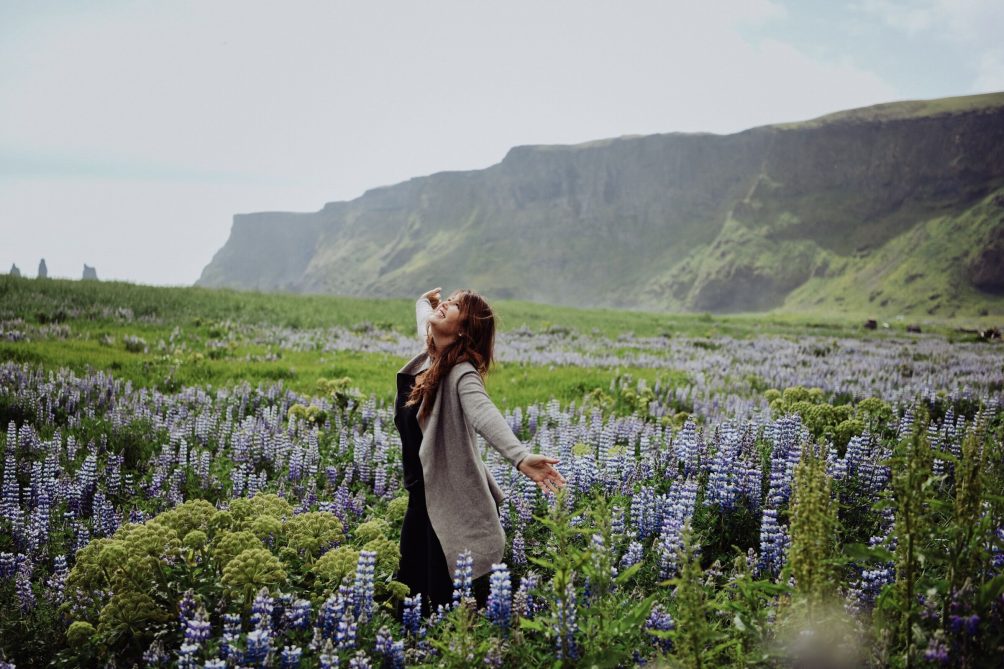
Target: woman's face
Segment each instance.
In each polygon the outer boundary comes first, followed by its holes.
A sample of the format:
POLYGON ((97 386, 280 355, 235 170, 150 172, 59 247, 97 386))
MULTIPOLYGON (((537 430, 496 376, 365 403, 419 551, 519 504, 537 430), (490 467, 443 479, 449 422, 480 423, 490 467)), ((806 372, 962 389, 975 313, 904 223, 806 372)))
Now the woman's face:
POLYGON ((438 339, 443 339, 451 341, 459 334, 460 328, 460 311, 458 301, 460 296, 454 295, 446 300, 442 301, 429 318, 429 325, 438 339))

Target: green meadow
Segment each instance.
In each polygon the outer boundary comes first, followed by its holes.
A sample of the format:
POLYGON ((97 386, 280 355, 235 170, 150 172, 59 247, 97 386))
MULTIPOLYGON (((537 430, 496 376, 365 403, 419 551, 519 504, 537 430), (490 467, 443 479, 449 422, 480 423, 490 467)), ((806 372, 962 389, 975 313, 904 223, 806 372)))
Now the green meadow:
MULTIPOLYGON (((247 292, 189 287, 155 287, 128 283, 20 278, 0 275, 0 324, 5 332, 22 331, 26 338, 17 342, 0 336, 0 359, 40 364, 51 370, 64 366, 78 373, 101 369, 134 384, 170 392, 189 385, 218 388, 246 382, 254 386, 282 381, 284 386, 300 394, 315 394, 318 380, 347 377, 364 394, 390 398, 394 391, 394 374, 408 358, 377 352, 321 350, 325 328, 349 328, 362 337, 394 339, 414 333, 414 301, 406 299, 383 299, 247 292), (272 342, 255 341, 253 331, 313 332, 315 350, 292 350, 272 342), (127 337, 137 337, 145 343, 127 346, 127 337)), ((904 323, 898 322, 871 332, 863 328, 861 320, 834 316, 758 313, 719 316, 706 313, 682 314, 559 307, 514 300, 491 300, 498 317, 498 331, 526 330, 536 333, 567 333, 610 339, 616 346, 610 352, 617 355, 631 350, 630 337, 682 337, 710 340, 768 335, 796 338, 807 333, 831 337, 878 337, 903 333, 904 323)), ((676 384, 686 381, 686 373, 674 370, 670 359, 662 370, 623 365, 585 368, 563 365, 497 363, 486 383, 498 406, 511 408, 554 398, 565 404, 626 375, 650 383, 676 384)), ((950 337, 963 337, 948 322, 923 328, 950 337)), ((415 334, 415 354, 421 349, 415 334)))

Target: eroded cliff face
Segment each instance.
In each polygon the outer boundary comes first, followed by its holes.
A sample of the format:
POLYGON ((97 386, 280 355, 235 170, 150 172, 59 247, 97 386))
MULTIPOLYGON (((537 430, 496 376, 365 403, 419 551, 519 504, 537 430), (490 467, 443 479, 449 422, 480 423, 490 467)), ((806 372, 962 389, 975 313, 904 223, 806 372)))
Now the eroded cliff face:
MULTIPOLYGON (((230 239, 204 271, 198 285, 378 296, 413 296, 419 286, 474 287, 488 295, 576 305, 727 311, 768 309, 780 305, 809 280, 824 280, 887 245, 923 221, 962 213, 1004 185, 1004 94, 978 105, 925 114, 852 114, 798 124, 757 128, 731 135, 675 134, 619 138, 572 146, 529 146, 513 148, 500 163, 484 170, 440 173, 373 190, 350 202, 330 203, 314 214, 265 213, 236 216, 230 239)), ((987 253, 959 270, 975 288, 998 292, 991 268, 999 239, 987 235, 987 253)))

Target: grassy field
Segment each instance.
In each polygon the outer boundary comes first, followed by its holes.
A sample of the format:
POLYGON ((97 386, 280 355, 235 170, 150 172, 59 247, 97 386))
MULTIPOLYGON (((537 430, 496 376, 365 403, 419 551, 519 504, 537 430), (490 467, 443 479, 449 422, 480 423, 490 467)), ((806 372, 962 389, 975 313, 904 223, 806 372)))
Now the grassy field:
MULTIPOLYGON (((387 354, 355 351, 294 350, 252 340, 245 326, 322 332, 327 327, 351 328, 365 336, 410 336, 414 328, 413 300, 367 299, 311 295, 286 295, 197 288, 155 287, 125 283, 19 278, 0 276, 0 323, 6 332, 22 330, 28 340, 10 341, 0 335, 0 360, 33 362, 51 369, 65 366, 79 373, 98 368, 135 384, 171 391, 186 385, 218 387, 247 382, 253 386, 281 380, 286 387, 303 394, 314 394, 318 379, 348 376, 363 393, 392 397, 395 371, 408 359, 387 354), (139 337, 146 344, 127 349, 126 337, 139 337)), ((747 314, 720 316, 556 307, 526 302, 493 300, 502 333, 523 327, 537 333, 562 330, 614 340, 627 333, 642 337, 744 338, 763 334, 796 338, 806 333, 830 337, 877 337, 903 333, 903 323, 893 323, 888 330, 869 331, 847 318, 790 314, 747 314)), ((686 380, 685 373, 673 371, 669 360, 666 369, 629 367, 593 368, 499 363, 486 384, 500 407, 515 407, 556 398, 563 403, 580 400, 583 394, 624 374, 650 383, 676 384, 686 380)), ((934 330, 954 337, 947 324, 934 330)))

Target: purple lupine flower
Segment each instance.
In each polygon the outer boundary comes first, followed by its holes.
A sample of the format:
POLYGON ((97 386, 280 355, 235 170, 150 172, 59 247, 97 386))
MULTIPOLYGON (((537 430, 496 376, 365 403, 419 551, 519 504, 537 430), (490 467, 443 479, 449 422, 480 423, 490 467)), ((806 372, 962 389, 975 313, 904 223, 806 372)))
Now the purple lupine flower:
POLYGON ((302 654, 302 649, 298 646, 294 645, 284 647, 280 654, 281 666, 282 669, 297 669, 300 665, 302 654))
POLYGON ((18 562, 16 555, 14 553, 6 552, 0 552, 0 578, 9 578, 15 575, 17 570, 18 562))
POLYGON ((539 596, 533 594, 534 590, 539 586, 540 576, 534 571, 529 571, 523 577, 513 599, 513 608, 520 616, 531 619, 542 609, 544 605, 539 596))
POLYGON ((932 636, 924 653, 925 660, 944 666, 949 664, 950 660, 949 648, 942 640, 932 636))
POLYGON ((66 580, 69 572, 65 555, 56 555, 53 561, 53 573, 47 580, 47 597, 49 601, 57 604, 62 604, 66 580))
POLYGON ((178 616, 181 631, 185 630, 189 619, 193 618, 197 610, 198 604, 195 598, 193 589, 189 589, 184 592, 182 597, 178 604, 179 615, 178 616))
POLYGON ((185 641, 194 645, 199 649, 207 641, 210 635, 210 624, 204 608, 200 607, 193 617, 188 619, 185 626, 184 635, 185 641))
POLYGON ((198 664, 195 657, 200 649, 200 645, 185 641, 179 648, 176 665, 178 669, 197 669, 198 664))
POLYGON ((335 635, 335 642, 336 646, 339 650, 343 650, 355 648, 357 639, 357 623, 352 613, 351 608, 346 607, 341 619, 339 620, 335 635))
POLYGON ((302 630, 306 629, 310 626, 311 612, 311 604, 308 600, 302 599, 297 599, 285 612, 286 625, 291 629, 298 630, 302 630))
POLYGON ((269 629, 265 628, 257 628, 248 633, 246 640, 246 649, 244 655, 244 662, 249 665, 261 667, 266 666, 267 660, 269 655, 272 650, 271 641, 271 633, 269 629))
POLYGON ((405 666, 404 643, 402 640, 395 641, 392 636, 390 631, 386 626, 382 626, 378 632, 376 638, 375 648, 376 652, 382 655, 384 659, 384 666, 388 666, 394 669, 401 669, 405 666))
POLYGON ((490 590, 487 602, 487 616, 492 622, 503 630, 507 636, 512 613, 511 580, 509 570, 505 564, 493 563, 490 579, 490 590))
POLYGON ((563 592, 558 594, 555 601, 556 622, 553 631, 555 638, 557 659, 576 659, 578 655, 578 649, 576 643, 575 636, 578 630, 576 610, 577 606, 575 589, 571 579, 569 579, 563 592))
POLYGON ((421 602, 422 593, 418 593, 413 596, 405 596, 403 604, 403 626, 406 634, 410 634, 417 637, 421 635, 421 623, 422 619, 421 602))
POLYGON ((154 667, 167 665, 171 658, 166 651, 161 640, 155 640, 150 645, 142 654, 142 658, 145 665, 154 667))
POLYGON ((273 614, 275 607, 275 601, 270 595, 267 588, 263 587, 258 593, 252 603, 252 613, 250 619, 251 626, 254 628, 271 630, 273 626, 273 614))
POLYGON ((760 559, 758 567, 758 572, 774 578, 779 574, 784 562, 784 558, 788 544, 787 531, 777 523, 777 510, 773 508, 765 508, 762 515, 760 535, 760 559))
POLYGON ((353 587, 353 606, 356 617, 366 621, 372 616, 374 592, 374 574, 376 555, 376 551, 362 550, 359 555, 353 587))
POLYGON ((682 547, 682 534, 684 526, 694 512, 694 507, 696 502, 697 484, 696 480, 689 479, 682 481, 676 481, 671 488, 663 518, 662 529, 657 544, 657 548, 660 559, 660 577, 664 579, 669 578, 675 573, 677 566, 677 553, 682 547))
POLYGON ((624 513, 624 509, 619 505, 613 505, 611 509, 611 534, 619 536, 625 534, 624 513))
POLYGON ((349 665, 349 669, 370 669, 372 666, 368 657, 363 649, 359 649, 354 656, 350 658, 349 665))
POLYGON ((683 466, 683 476, 688 477, 698 474, 700 461, 700 446, 696 423, 688 418, 680 431, 676 436, 674 443, 677 459, 683 466))
POLYGON ((472 596, 472 577, 473 559, 470 550, 465 550, 457 556, 454 578, 453 605, 456 606, 463 598, 472 596))
POLYGON ((321 606, 318 617, 316 626, 320 631, 321 637, 325 639, 332 639, 337 629, 338 621, 342 616, 344 609, 344 601, 337 593, 329 596, 321 606))
POLYGON ((643 547, 640 542, 632 540, 629 544, 628 548, 624 555, 621 559, 620 564, 621 569, 625 570, 635 564, 642 561, 643 557, 643 547))
MULTIPOLYGON (((653 605, 645 625, 645 629, 651 630, 668 631, 674 629, 675 625, 673 618, 661 603, 657 602, 653 605)), ((651 638, 654 646, 667 653, 672 649, 672 640, 668 638, 660 638, 653 635, 651 638)))
POLYGON ((527 559, 525 551, 525 541, 523 535, 522 530, 517 530, 513 539, 512 546, 512 563, 515 565, 523 565, 527 563, 527 559))
POLYGON ((15 579, 15 584, 16 592, 22 613, 26 613, 33 609, 36 603, 36 598, 32 586, 31 580, 33 569, 33 565, 29 559, 24 559, 19 565, 15 579))

